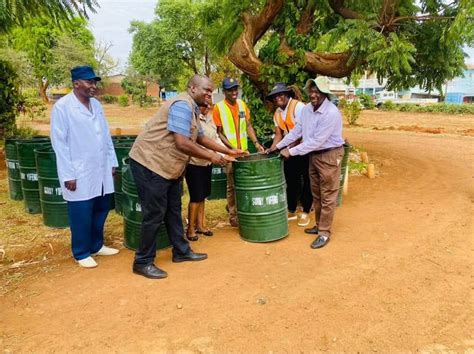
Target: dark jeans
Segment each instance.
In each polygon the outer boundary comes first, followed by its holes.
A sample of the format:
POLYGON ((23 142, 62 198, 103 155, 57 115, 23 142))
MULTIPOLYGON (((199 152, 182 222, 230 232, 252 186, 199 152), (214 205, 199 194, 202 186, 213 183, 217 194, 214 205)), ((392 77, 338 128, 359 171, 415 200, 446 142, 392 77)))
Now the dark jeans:
POLYGON ((311 209, 313 201, 309 176, 309 155, 299 156, 293 156, 284 162, 284 170, 287 187, 287 194, 288 210, 295 213, 298 201, 300 199, 305 213, 309 213, 311 209))
POLYGON ((88 257, 93 253, 98 252, 103 245, 103 234, 104 226, 110 207, 110 199, 113 194, 107 194, 103 196, 99 196, 89 200, 81 201, 67 201, 68 215, 71 232, 71 243, 73 256, 77 260, 81 260, 88 257))
POLYGON ((181 214, 181 204, 182 188, 181 179, 169 180, 162 177, 130 158, 131 170, 136 184, 142 209, 143 219, 141 227, 141 237, 139 246, 136 251, 134 264, 147 265, 153 263, 156 255, 156 237, 160 226, 164 219, 170 241, 173 247, 173 254, 177 254, 181 255, 186 254, 190 251, 189 243, 184 237, 184 231, 181 214))

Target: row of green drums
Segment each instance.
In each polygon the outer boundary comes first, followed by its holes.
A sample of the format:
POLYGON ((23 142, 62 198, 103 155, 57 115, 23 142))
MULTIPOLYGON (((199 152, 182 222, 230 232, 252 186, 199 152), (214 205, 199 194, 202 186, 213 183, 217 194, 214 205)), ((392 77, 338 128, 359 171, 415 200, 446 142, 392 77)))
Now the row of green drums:
POLYGON ((55 155, 48 137, 41 136, 30 139, 15 139, 17 138, 6 139, 5 143, 6 163, 8 171, 8 177, 10 198, 14 200, 23 200, 26 212, 33 214, 43 213, 43 221, 46 226, 59 228, 68 227, 67 205, 62 196, 61 190, 57 173, 55 155))
MULTIPOLYGON (((237 209, 239 220, 241 238, 254 242, 267 242, 283 238, 288 234, 286 190, 281 157, 275 154, 271 156, 252 154, 233 163, 235 183, 237 209)), ((26 211, 30 213, 42 212, 45 225, 53 227, 68 227, 67 206, 62 197, 56 167, 55 155, 48 137, 38 137, 30 140, 8 139, 5 145, 11 198, 17 200, 24 199, 26 211)), ((136 136, 119 136, 113 138, 116 153, 120 165, 115 176, 115 210, 124 217, 124 246, 134 249, 138 246, 142 217, 140 204, 127 157, 136 136)), ((214 166, 212 177, 212 192, 210 199, 225 198, 226 184, 226 174, 220 166, 214 166)), ((169 246, 166 228, 162 224, 157 234, 157 249, 169 246)), ((345 154, 342 162, 341 187, 343 182, 347 164, 348 146, 345 146, 345 154)))

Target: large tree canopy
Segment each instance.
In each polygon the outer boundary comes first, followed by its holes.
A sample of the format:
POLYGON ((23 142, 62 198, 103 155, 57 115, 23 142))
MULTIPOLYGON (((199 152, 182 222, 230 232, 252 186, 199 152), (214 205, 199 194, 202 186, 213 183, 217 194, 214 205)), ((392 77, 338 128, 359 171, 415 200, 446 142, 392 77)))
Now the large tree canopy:
POLYGON ((214 20, 212 42, 218 52, 226 55, 244 74, 244 95, 249 104, 255 119, 254 125, 259 135, 272 128, 270 116, 264 105, 264 95, 275 82, 282 81, 302 87, 307 79, 319 75, 356 80, 365 71, 376 73, 379 79, 387 79, 388 89, 399 89, 419 85, 429 91, 437 90, 441 91, 446 81, 462 74, 465 56, 462 47, 474 45, 474 7, 471 0, 446 1, 440 0, 328 0, 222 0, 219 19, 214 20))
POLYGON ((474 41, 474 6, 471 0, 449 1, 435 0, 414 1, 406 0, 333 0, 318 1, 314 0, 246 0, 240 1, 224 0, 222 4, 222 16, 219 20, 220 29, 213 40, 222 53, 228 53, 230 60, 260 88, 266 90, 269 81, 280 80, 296 82, 306 74, 312 76, 319 74, 335 77, 348 77, 366 70, 376 72, 379 77, 387 79, 390 88, 408 87, 418 84, 428 90, 441 89, 445 81, 461 74, 464 63, 463 45, 472 45, 474 41))

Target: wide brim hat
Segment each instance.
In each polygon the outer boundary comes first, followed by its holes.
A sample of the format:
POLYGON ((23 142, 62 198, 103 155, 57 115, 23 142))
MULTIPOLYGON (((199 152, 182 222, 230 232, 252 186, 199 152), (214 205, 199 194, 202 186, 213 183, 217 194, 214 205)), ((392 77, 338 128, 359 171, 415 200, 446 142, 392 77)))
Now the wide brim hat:
POLYGON ((334 97, 336 95, 330 90, 329 85, 330 84, 329 79, 327 76, 319 76, 316 78, 307 80, 306 84, 304 88, 306 90, 308 90, 314 83, 320 92, 334 97))
POLYGON ((274 96, 275 96, 282 93, 286 93, 291 97, 295 96, 294 95, 294 91, 285 84, 280 82, 281 83, 276 83, 272 88, 272 90, 266 97, 267 100, 272 100, 274 96))

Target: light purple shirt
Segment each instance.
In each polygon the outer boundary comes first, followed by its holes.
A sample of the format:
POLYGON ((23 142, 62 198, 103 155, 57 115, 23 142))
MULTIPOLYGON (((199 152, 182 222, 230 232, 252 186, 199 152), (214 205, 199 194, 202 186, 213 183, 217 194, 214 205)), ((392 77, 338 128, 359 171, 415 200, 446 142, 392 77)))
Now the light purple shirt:
POLYGON ((319 108, 313 112, 313 105, 309 103, 303 108, 301 116, 301 122, 296 125, 276 146, 280 150, 302 137, 302 143, 288 150, 291 156, 298 155, 304 155, 309 153, 315 151, 342 146, 344 143, 342 136, 342 118, 340 113, 336 106, 327 99, 325 99, 319 108))

